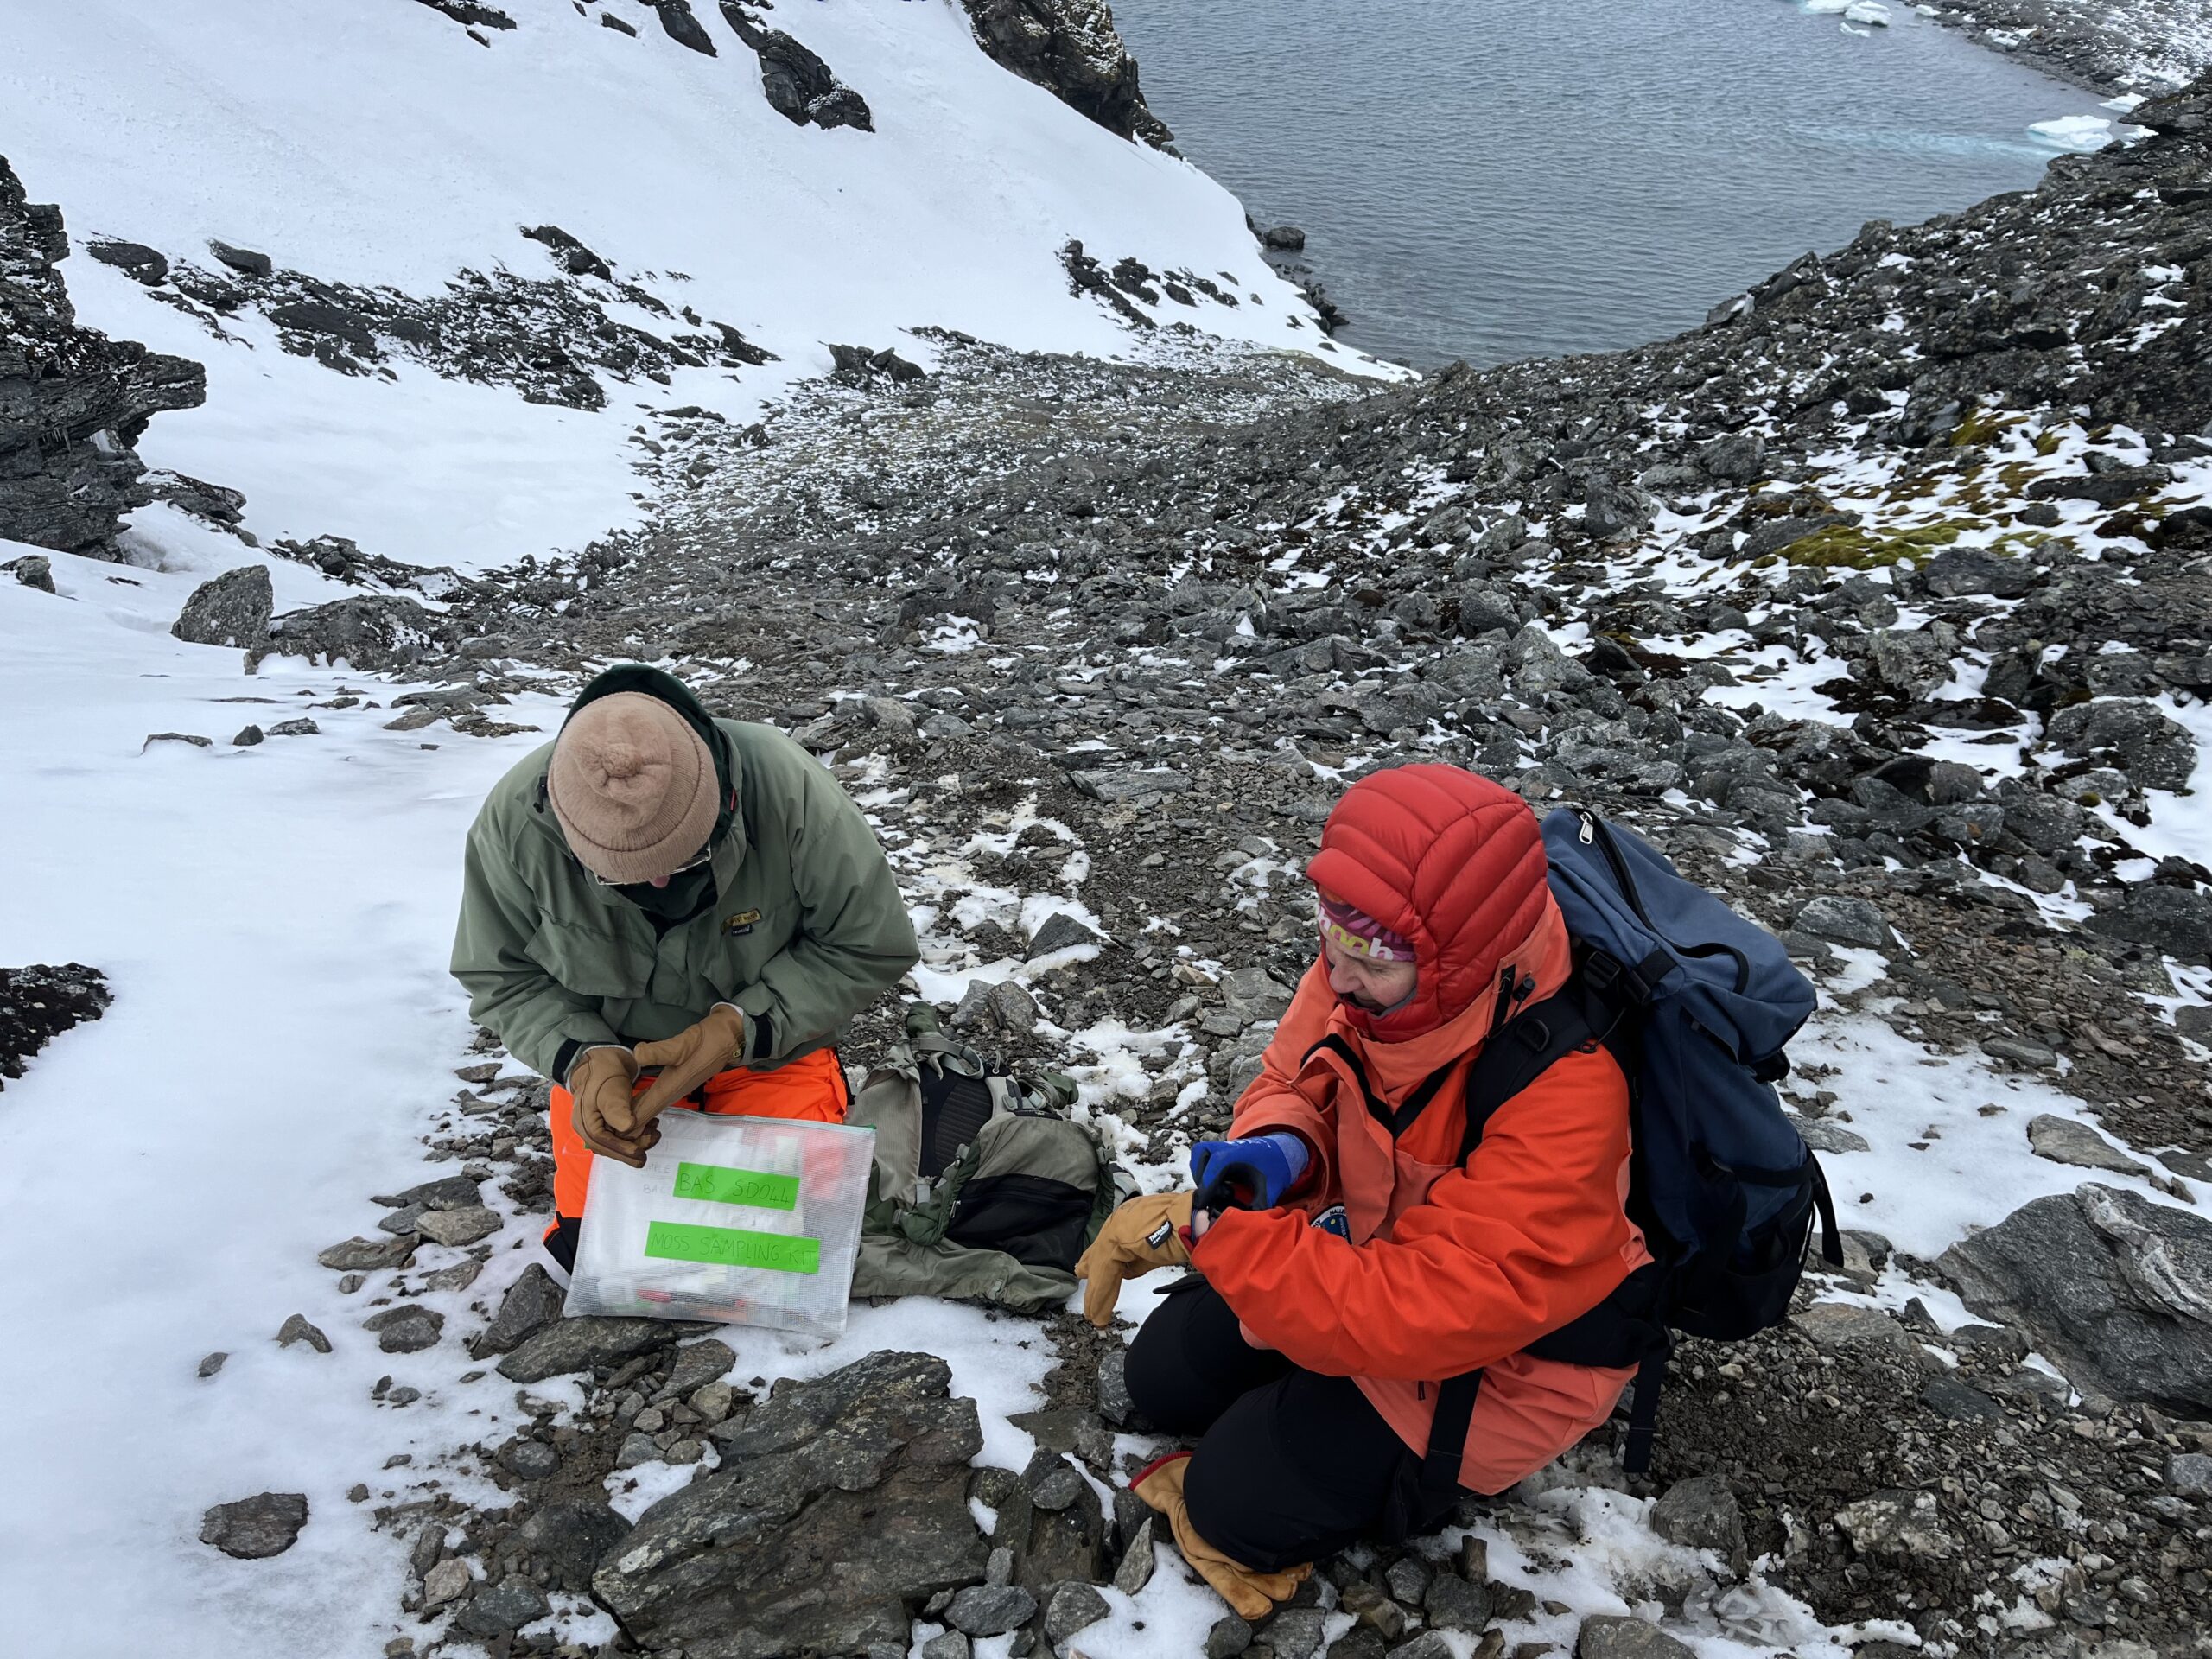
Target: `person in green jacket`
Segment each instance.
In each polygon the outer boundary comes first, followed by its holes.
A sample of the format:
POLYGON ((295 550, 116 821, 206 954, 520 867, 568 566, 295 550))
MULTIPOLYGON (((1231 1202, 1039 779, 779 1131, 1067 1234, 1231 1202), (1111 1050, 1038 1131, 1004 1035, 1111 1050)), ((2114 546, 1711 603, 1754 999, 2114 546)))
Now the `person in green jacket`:
POLYGON ((572 1265, 594 1154, 640 1166, 659 1135, 653 1120, 678 1103, 711 1111, 842 1122, 850 1099, 834 1046, 848 1021, 892 987, 918 958, 915 933, 883 852, 861 811, 816 760, 772 727, 712 718, 677 679, 633 664, 601 673, 579 695, 556 740, 521 761, 491 791, 467 836, 463 898, 450 967, 469 994, 471 1014, 550 1083, 556 1217, 545 1245, 564 1270, 572 1265))

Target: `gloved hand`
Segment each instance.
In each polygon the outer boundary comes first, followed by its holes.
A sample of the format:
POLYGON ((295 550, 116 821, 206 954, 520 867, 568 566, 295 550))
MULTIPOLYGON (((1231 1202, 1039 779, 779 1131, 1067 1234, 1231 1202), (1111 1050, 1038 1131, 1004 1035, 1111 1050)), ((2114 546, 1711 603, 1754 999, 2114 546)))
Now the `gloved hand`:
POLYGON ((1196 1191, 1212 1207, 1223 1207, 1211 1189, 1225 1179, 1250 1194, 1247 1203, 1236 1207, 1269 1209, 1277 1206, 1304 1174, 1312 1156, 1303 1139, 1286 1130, 1249 1137, 1197 1142, 1192 1149, 1191 1164, 1196 1191))
POLYGON ((734 1005, 718 1002, 703 1019, 672 1038, 638 1044, 634 1052, 639 1066, 660 1066, 660 1075, 632 1108, 639 1128, 648 1124, 662 1111, 684 1099, 712 1077, 741 1063, 746 1036, 746 1015, 734 1005))
POLYGON ((645 1154, 659 1137, 658 1129, 634 1118, 632 1090, 640 1066, 632 1051, 617 1045, 601 1045, 585 1048, 571 1065, 565 1083, 574 1099, 573 1122, 579 1136, 594 1154, 613 1157, 633 1167, 643 1167, 645 1154))
POLYGON ((1149 1506, 1166 1517, 1178 1547, 1189 1564, 1247 1621, 1257 1621, 1273 1611, 1276 1603, 1288 1599, 1313 1571, 1310 1562, 1271 1573, 1260 1572, 1230 1558, 1198 1535, 1190 1520, 1184 1487, 1192 1453, 1185 1452, 1162 1459, 1138 1474, 1130 1489, 1149 1506))
POLYGON ((1160 1267, 1188 1264, 1191 1256, 1179 1232, 1190 1224, 1193 1194, 1187 1192, 1142 1196, 1126 1201, 1107 1218, 1096 1237, 1075 1264, 1075 1276, 1085 1282, 1084 1314, 1089 1320, 1102 1330, 1111 1325, 1121 1286, 1125 1280, 1160 1267))

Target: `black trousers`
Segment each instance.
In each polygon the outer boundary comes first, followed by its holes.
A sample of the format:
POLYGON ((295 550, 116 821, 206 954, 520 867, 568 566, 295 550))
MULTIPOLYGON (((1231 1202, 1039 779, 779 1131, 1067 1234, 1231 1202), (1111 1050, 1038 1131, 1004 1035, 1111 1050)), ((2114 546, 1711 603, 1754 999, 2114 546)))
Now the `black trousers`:
POLYGON ((1195 1275, 1170 1294, 1147 1319, 1130 1346, 1125 1374, 1133 1403, 1165 1432, 1198 1440, 1184 1485, 1192 1525, 1208 1542, 1247 1566, 1268 1572, 1322 1559, 1371 1531, 1398 1539, 1434 1522, 1419 1491, 1420 1461, 1351 1380, 1301 1370, 1279 1353, 1255 1349, 1243 1339, 1236 1318, 1219 1295, 1195 1275))

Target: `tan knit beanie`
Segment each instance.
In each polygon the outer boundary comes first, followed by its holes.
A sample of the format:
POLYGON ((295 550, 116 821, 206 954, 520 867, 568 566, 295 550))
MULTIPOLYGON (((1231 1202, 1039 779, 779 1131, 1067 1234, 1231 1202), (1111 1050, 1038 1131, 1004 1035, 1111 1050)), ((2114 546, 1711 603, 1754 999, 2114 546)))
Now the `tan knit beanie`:
POLYGON ((588 703, 569 719, 556 742, 547 778, 550 801, 572 851, 587 868, 607 881, 626 886, 670 875, 704 848, 716 823, 718 785, 714 763, 705 743, 683 717, 667 703, 644 693, 619 691, 588 703))

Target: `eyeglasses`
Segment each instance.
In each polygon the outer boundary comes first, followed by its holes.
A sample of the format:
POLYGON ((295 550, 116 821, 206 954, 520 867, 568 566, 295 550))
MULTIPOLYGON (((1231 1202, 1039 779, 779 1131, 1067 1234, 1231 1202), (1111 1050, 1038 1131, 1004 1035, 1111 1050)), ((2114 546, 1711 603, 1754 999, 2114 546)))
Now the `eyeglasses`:
MULTIPOLYGON (((696 869, 710 862, 714 849, 711 839, 696 855, 668 873, 667 879, 696 869)), ((650 885, 649 883, 620 882, 609 880, 593 870, 579 858, 577 861, 596 885, 605 888, 614 888, 632 885, 650 885)))

